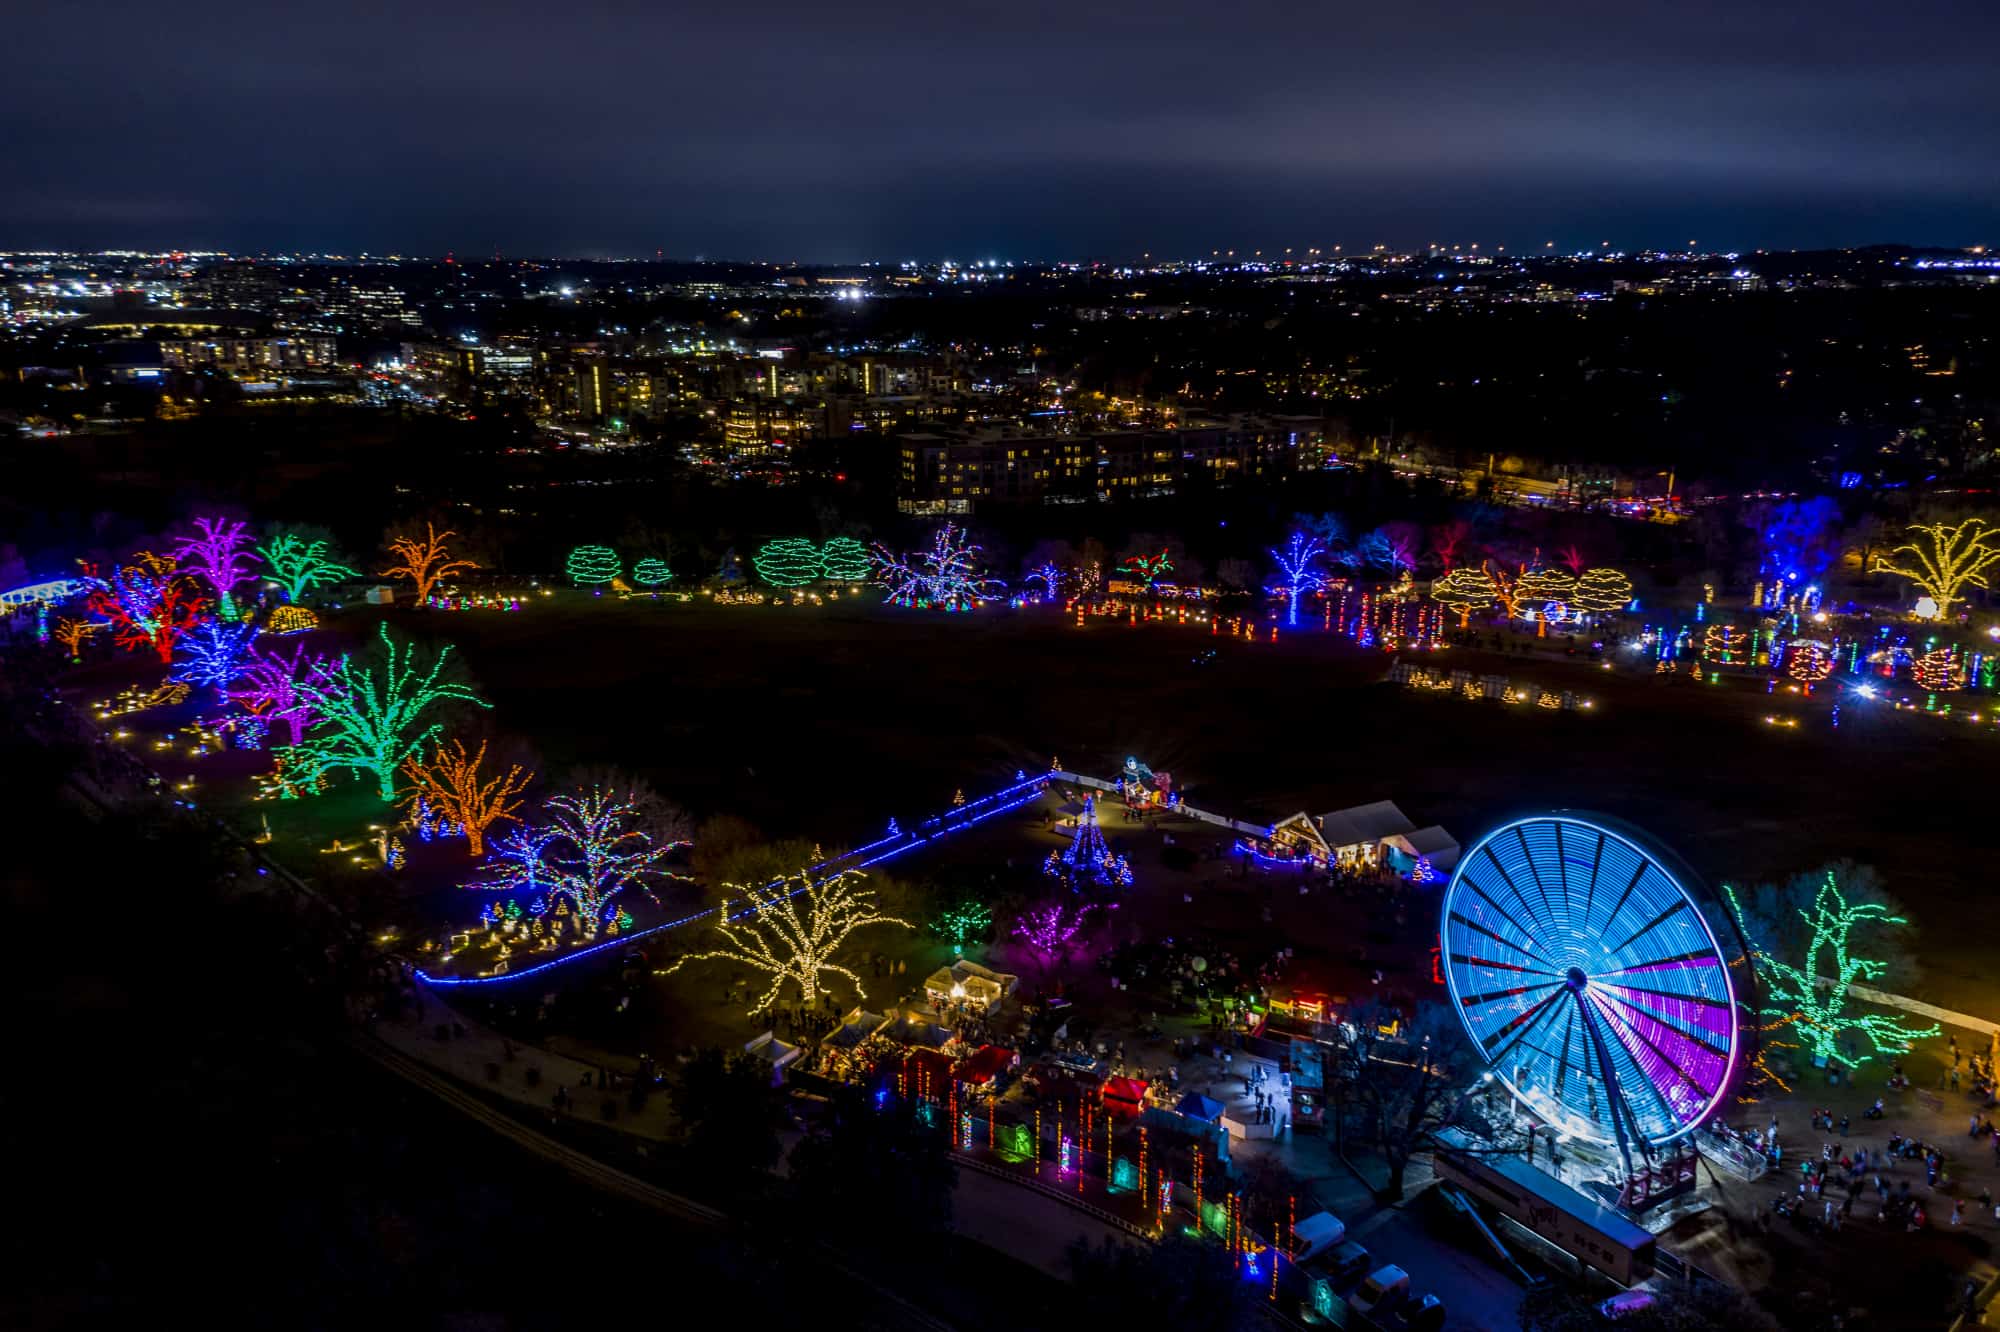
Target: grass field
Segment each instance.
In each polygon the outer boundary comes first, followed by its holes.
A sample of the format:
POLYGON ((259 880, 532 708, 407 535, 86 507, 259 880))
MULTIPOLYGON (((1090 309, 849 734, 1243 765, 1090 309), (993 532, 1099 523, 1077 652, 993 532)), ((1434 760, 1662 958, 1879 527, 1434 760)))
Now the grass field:
MULTIPOLYGON (((1466 844, 1506 815, 1541 807, 1579 807, 1624 817, 1667 841, 1713 883, 1784 875, 1844 856, 1875 865, 1912 910, 1927 971, 1917 992, 1940 1003, 1980 1011, 1987 1004, 1983 950, 1966 927, 1983 903, 1969 854, 2000 738, 1936 718, 1848 707, 1837 730, 1827 723, 1827 701, 1767 695, 1759 678, 1711 686, 1598 669, 1587 662, 1444 653, 1444 661, 1591 695, 1597 706, 1576 714, 1462 701, 1379 684, 1389 658, 1313 630, 1255 643, 1190 628, 1093 621, 1083 629, 1053 610, 937 616, 862 604, 808 608, 739 607, 562 597, 519 613, 390 611, 399 628, 457 644, 489 700, 496 731, 529 740, 549 772, 577 763, 612 763, 638 771, 698 814, 739 813, 771 835, 851 844, 876 836, 889 817, 917 818, 941 808, 956 787, 975 795, 1058 758, 1071 770, 1110 774, 1128 753, 1169 772, 1195 803, 1258 819, 1393 797, 1417 822, 1443 822, 1466 844), (1801 718, 1796 730, 1765 724, 1772 712, 1801 718)), ((363 630, 375 611, 356 611, 338 621, 363 630)))

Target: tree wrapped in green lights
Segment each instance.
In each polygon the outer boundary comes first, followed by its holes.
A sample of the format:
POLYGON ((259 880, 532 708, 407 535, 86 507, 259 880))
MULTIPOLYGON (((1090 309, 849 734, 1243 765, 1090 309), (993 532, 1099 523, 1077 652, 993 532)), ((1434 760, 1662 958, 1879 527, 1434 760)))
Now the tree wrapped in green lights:
POLYGON ((965 944, 971 940, 984 938, 993 921, 991 908, 972 899, 961 899, 941 911, 929 924, 934 935, 952 942, 954 955, 962 954, 965 944))
POLYGON ((658 587, 672 580, 673 575, 667 561, 650 557, 638 560, 633 566, 632 575, 634 581, 645 587, 658 587))
POLYGON ((820 550, 820 572, 822 577, 832 581, 856 583, 866 582, 870 578, 873 566, 867 548, 856 538, 843 536, 828 541, 820 550))
POLYGON ((362 666, 345 657, 332 669, 296 681, 297 694, 320 718, 300 744, 275 750, 293 780, 308 786, 332 770, 351 769, 374 775, 381 800, 387 803, 396 799, 395 777, 400 766, 443 729, 440 722, 423 723, 425 716, 441 704, 466 703, 483 708, 490 706, 466 685, 442 678, 451 648, 443 647, 425 669, 414 645, 396 643, 384 624, 377 629, 382 648, 378 665, 362 666))
POLYGON ((764 544, 756 553, 752 562, 759 579, 769 586, 782 589, 793 589, 809 585, 821 576, 821 557, 819 549, 811 542, 801 538, 787 538, 764 544))
POLYGON ((289 602, 297 603, 314 587, 360 576, 358 571, 332 558, 330 541, 322 539, 308 541, 298 533, 286 531, 273 532, 265 545, 255 548, 268 567, 270 577, 279 584, 289 602))
MULTIPOLYGON (((1810 909, 1792 908, 1806 930, 1800 965, 1773 955, 1782 935, 1772 928, 1760 929, 1733 889, 1724 888, 1731 907, 1750 942, 1756 967, 1765 989, 1763 1015, 1772 1020, 1766 1032, 1796 1031, 1815 1064, 1858 1066, 1868 1058, 1843 1051, 1841 1039, 1855 1032, 1866 1038, 1877 1054, 1904 1054, 1914 1041, 1933 1036, 1941 1029, 1935 1024, 1919 1027, 1889 1014, 1864 1014, 1849 1011, 1854 984, 1879 979, 1889 969, 1886 961, 1862 957, 1852 951, 1852 934, 1860 928, 1906 927, 1910 922, 1885 903, 1853 900, 1842 889, 1838 870, 1824 871, 1810 909)), ((1799 926, 1779 919, 1775 927, 1795 935, 1799 926)))
POLYGON ((606 585, 622 574, 622 563, 614 548, 600 545, 582 545, 573 549, 567 558, 566 572, 571 581, 581 586, 606 585))

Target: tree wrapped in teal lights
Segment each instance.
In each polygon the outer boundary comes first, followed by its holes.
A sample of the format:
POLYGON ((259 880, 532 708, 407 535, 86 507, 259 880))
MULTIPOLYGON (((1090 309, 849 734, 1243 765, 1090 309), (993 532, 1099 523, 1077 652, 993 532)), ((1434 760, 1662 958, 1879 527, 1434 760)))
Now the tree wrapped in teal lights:
POLYGON ((645 587, 657 587, 670 582, 673 576, 667 561, 651 557, 638 560, 633 567, 632 574, 634 581, 645 587))
POLYGON ((1107 845, 1096 819, 1094 798, 1086 797, 1071 844, 1060 851, 1051 851, 1044 864, 1044 874, 1060 879, 1074 891, 1086 884, 1098 887, 1129 886, 1134 880, 1133 873, 1125 857, 1114 854, 1107 845))
POLYGON ((941 911, 929 924, 934 934, 951 942, 955 956, 962 954, 965 945, 969 940, 984 939, 993 922, 991 907, 972 899, 958 899, 941 911))
POLYGON ((803 538, 788 538, 764 544, 756 553, 752 562, 759 579, 769 586, 782 589, 793 589, 809 585, 820 577, 821 559, 819 549, 803 538))
POLYGON ((580 586, 592 586, 608 584, 622 574, 622 563, 614 548, 600 545, 582 545, 573 549, 567 558, 566 572, 571 581, 580 586))
POLYGON ((856 538, 841 536, 828 541, 820 551, 820 575, 830 581, 858 583, 867 581, 871 574, 872 566, 867 548, 856 538))
POLYGON ((1855 984, 1879 979, 1890 969, 1888 961, 1863 957, 1852 951, 1852 936, 1858 928, 1908 927, 1909 921, 1884 902, 1858 900, 1842 890, 1839 870, 1825 869, 1809 909, 1791 908, 1805 928, 1801 959, 1796 965, 1773 954, 1786 940, 1798 938, 1799 924, 1782 919, 1782 911, 1763 914, 1746 908, 1733 889, 1724 888, 1732 910, 1751 945, 1757 971, 1765 986, 1763 1016, 1772 1019, 1766 1033, 1796 1032, 1815 1065, 1859 1067, 1869 1056, 1843 1050, 1843 1038, 1855 1033, 1866 1038, 1876 1054, 1900 1055, 1915 1041, 1933 1036, 1941 1029, 1934 1024, 1918 1027, 1892 1015, 1849 1012, 1855 984))
POLYGON ((332 558, 330 541, 324 539, 308 540, 298 532, 278 531, 273 533, 265 545, 256 548, 268 568, 270 577, 279 584, 289 602, 298 603, 314 587, 360 576, 358 571, 332 558))
POLYGON ((307 785, 331 771, 348 768, 374 775, 381 800, 387 803, 396 800, 395 776, 400 765, 443 729, 441 723, 423 721, 440 704, 465 703, 484 708, 490 706, 466 685, 442 678, 451 649, 444 646, 425 669, 413 644, 398 645, 384 625, 377 627, 381 648, 378 665, 361 666, 344 657, 333 669, 296 682, 297 693, 320 718, 302 743, 277 750, 294 781, 307 785))

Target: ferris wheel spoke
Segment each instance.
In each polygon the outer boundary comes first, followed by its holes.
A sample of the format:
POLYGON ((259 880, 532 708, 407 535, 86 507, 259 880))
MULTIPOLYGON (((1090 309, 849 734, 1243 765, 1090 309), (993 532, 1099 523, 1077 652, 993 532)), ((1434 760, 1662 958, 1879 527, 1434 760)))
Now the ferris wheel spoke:
POLYGON ((1544 990, 1557 988, 1562 982, 1550 981, 1465 997, 1460 1000, 1461 1005, 1466 1007, 1479 1006, 1498 1001, 1544 990))
MULTIPOLYGON (((1545 916, 1539 915, 1489 847, 1485 851, 1486 859, 1520 905, 1521 915, 1525 920, 1534 922, 1553 933, 1553 922, 1545 916)), ((1498 912, 1520 927, 1522 922, 1500 908, 1482 884, 1471 878, 1468 870, 1465 881, 1469 887, 1498 912)))
POLYGON ((1476 967, 1540 975, 1555 975, 1555 972, 1513 964, 1462 953, 1449 954, 1449 961, 1454 964, 1469 967, 1476 967))
POLYGON ((1726 1047, 1716 1045, 1707 1037, 1682 1025, 1688 1018, 1660 1011, 1641 1002, 1629 999, 1607 987, 1597 992, 1606 1000, 1674 1033, 1680 1038, 1697 1046, 1718 1058, 1726 1057, 1726 1047))
POLYGON ((1603 856, 1607 838, 1603 831, 1597 830, 1596 835, 1590 872, 1585 884, 1585 899, 1582 914, 1585 930, 1588 931, 1591 912, 1594 903, 1598 880, 1603 868, 1603 856))
MULTIPOLYGON (((1452 912, 1449 918, 1462 926, 1553 969, 1554 964, 1521 942, 1511 940, 1457 912, 1452 912)), ((1484 899, 1484 893, 1479 895, 1484 899)))
MULTIPOLYGON (((1683 1110, 1675 1105, 1628 1040, 1621 1035, 1626 1029, 1616 1016, 1593 1003, 1579 1005, 1601 1052, 1615 1071, 1625 1113, 1635 1129, 1640 1128, 1638 1116, 1631 1103, 1634 1083, 1641 1084, 1651 1093, 1663 1116, 1663 1123, 1670 1129, 1679 1129, 1683 1119, 1683 1110), (1607 1038, 1605 1029, 1611 1028, 1611 1036, 1607 1038)), ((1641 1136, 1650 1140, 1652 1135, 1642 1132, 1641 1136)))
POLYGON ((1712 951, 1703 949, 1651 960, 1609 970, 1590 973, 1594 980, 1641 971, 1656 970, 1661 971, 1700 968, 1720 968, 1723 964, 1720 958, 1712 951))
MULTIPOLYGON (((1537 864, 1537 858, 1529 844, 1524 826, 1516 825, 1514 830, 1524 863, 1539 892, 1552 924, 1556 909, 1537 864)), ((1555 847, 1559 865, 1562 852, 1560 828, 1559 823, 1556 827, 1555 847)), ((1565 901, 1563 926, 1566 930, 1569 926, 1568 909, 1565 901)))
POLYGON ((1678 913, 1691 907, 1686 898, 1678 898, 1645 924, 1631 934, 1620 944, 1605 951, 1613 957, 1623 952, 1639 939, 1658 927, 1678 913))
POLYGON ((1650 866, 1643 858, 1637 865, 1629 881, 1619 899, 1605 919, 1605 927, 1617 919, 1650 866))
POLYGON ((1525 1012, 1518 1015, 1503 1026, 1483 1038, 1482 1043, 1488 1053, 1489 1062, 1498 1062, 1506 1053, 1517 1045, 1542 1021, 1546 1019, 1555 1002, 1563 997, 1567 990, 1559 988, 1525 1012), (1495 1049, 1494 1044, 1511 1033, 1515 1033, 1507 1043, 1495 1049))
POLYGON ((1635 1045, 1642 1048, 1700 1099, 1706 1099, 1713 1089, 1704 1085, 1685 1067, 1657 1043, 1645 1028, 1651 1027, 1653 1033, 1674 1032, 1672 1028, 1658 1022, 1635 1023, 1625 1014, 1604 1006, 1600 1000, 1600 1008, 1607 1020, 1628 1038, 1618 1042, 1669 1108, 1671 1114, 1677 1121, 1684 1108, 1672 1106, 1665 1088, 1659 1087, 1659 1080, 1646 1065, 1635 1045))

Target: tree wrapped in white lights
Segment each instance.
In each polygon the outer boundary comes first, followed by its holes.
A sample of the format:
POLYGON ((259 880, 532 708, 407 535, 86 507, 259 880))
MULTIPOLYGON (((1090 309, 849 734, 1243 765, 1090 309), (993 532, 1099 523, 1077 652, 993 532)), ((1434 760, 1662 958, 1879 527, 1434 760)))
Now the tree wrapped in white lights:
POLYGON ((904 558, 879 544, 874 547, 875 580, 888 590, 887 601, 901 606, 962 611, 1004 594, 1005 584, 983 575, 980 546, 969 542, 963 530, 948 522, 937 531, 929 547, 904 558))
POLYGON ((852 932, 870 925, 892 925, 911 929, 909 922, 879 911, 873 890, 861 887, 866 875, 846 869, 825 876, 808 869, 760 885, 724 884, 725 897, 714 919, 719 946, 681 958, 661 974, 670 974, 691 961, 728 959, 770 975, 770 987, 749 1011, 752 1016, 774 1006, 788 981, 797 984, 804 1005, 816 1004, 821 990, 820 974, 833 973, 851 980, 859 997, 867 997, 858 974, 832 960, 852 932))
POLYGON ((1942 523, 1912 525, 1907 529, 1917 538, 1892 550, 1888 556, 1878 557, 1873 569, 1910 579, 1935 605, 1934 619, 1947 620, 1968 588, 1988 589, 1987 569, 2000 559, 2000 531, 1977 517, 1955 525, 1942 523), (1891 558, 1906 557, 1901 563, 1891 558))

